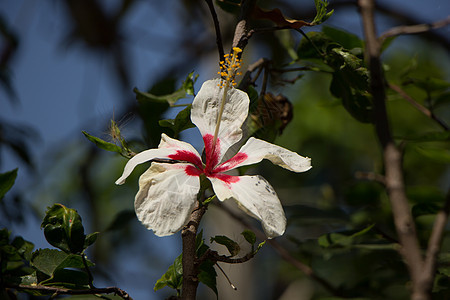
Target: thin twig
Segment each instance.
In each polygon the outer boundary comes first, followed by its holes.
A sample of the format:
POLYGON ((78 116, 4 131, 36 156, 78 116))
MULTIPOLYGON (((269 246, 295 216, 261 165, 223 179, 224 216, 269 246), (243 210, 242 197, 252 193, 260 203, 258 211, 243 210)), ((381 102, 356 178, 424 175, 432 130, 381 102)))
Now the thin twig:
POLYGON ((445 122, 439 119, 433 112, 422 105, 416 101, 410 96, 400 87, 394 84, 390 83, 389 82, 388 86, 411 104, 423 114, 437 122, 444 130, 448 131, 449 129, 445 122))
POLYGON ((364 179, 380 183, 381 184, 384 186, 386 185, 385 178, 383 175, 372 172, 365 172, 359 171, 355 173, 355 178, 360 179, 364 179))
POLYGON ((75 289, 68 289, 48 286, 38 285, 26 285, 20 284, 18 285, 6 285, 6 287, 19 290, 38 291, 48 293, 52 293, 58 295, 84 295, 93 294, 91 295, 100 294, 109 294, 113 293, 117 295, 126 300, 133 300, 128 293, 121 289, 117 287, 98 288, 77 290, 75 289))
POLYGON ((222 273, 230 285, 234 290, 237 290, 237 287, 235 286, 234 285, 229 278, 222 268, 220 266, 217 262, 216 264, 215 264, 222 273))
POLYGON ((207 4, 211 14, 213 20, 216 36, 216 43, 218 48, 219 56, 219 61, 222 61, 224 58, 224 51, 219 21, 212 0, 205 0, 207 4))
POLYGON ((381 43, 387 38, 400 35, 411 34, 416 34, 425 32, 443 27, 444 27, 450 24, 450 17, 446 17, 448 18, 429 24, 421 24, 405 26, 400 26, 392 28, 384 32, 379 38, 379 39, 381 43))
POLYGON ((96 287, 93 284, 93 277, 91 272, 87 263, 86 256, 83 252, 81 255, 84 267, 86 272, 88 276, 89 287, 92 289, 96 287))
POLYGON ((433 286, 434 275, 436 270, 437 264, 438 255, 440 251, 444 233, 447 225, 450 212, 450 191, 448 191, 445 204, 441 211, 437 214, 435 220, 431 234, 428 244, 424 265, 423 280, 427 286, 433 286))

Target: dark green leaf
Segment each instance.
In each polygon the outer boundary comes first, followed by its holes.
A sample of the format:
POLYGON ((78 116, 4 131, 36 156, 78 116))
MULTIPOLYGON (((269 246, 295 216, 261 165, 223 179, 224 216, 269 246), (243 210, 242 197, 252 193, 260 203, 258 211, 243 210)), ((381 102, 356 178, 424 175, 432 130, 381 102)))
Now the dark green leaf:
POLYGON ((344 246, 349 246, 354 244, 357 243, 357 238, 358 238, 363 235, 370 231, 373 227, 375 225, 370 225, 362 230, 354 233, 353 234, 341 233, 328 233, 319 237, 318 241, 319 245, 326 248, 329 247, 344 246))
POLYGON ((421 203, 414 205, 412 208, 412 214, 414 218, 416 218, 423 215, 433 215, 440 211, 441 207, 438 204, 434 203, 421 203))
POLYGON ((34 252, 31 259, 31 265, 41 272, 51 277, 53 273, 58 267, 70 254, 60 251, 56 249, 39 249, 34 252))
POLYGON ((92 142, 98 147, 104 150, 113 152, 122 153, 122 148, 112 143, 108 142, 105 141, 97 137, 91 135, 84 131, 82 131, 82 132, 88 140, 92 142))
POLYGON ((211 237, 210 242, 215 242, 222 245, 226 246, 231 256, 235 256, 236 255, 240 252, 240 248, 239 244, 229 238, 225 236, 213 236, 215 237, 211 237))
POLYGON ((217 274, 214 267, 214 263, 208 260, 207 260, 203 262, 202 263, 199 267, 200 272, 198 276, 199 281, 206 285, 207 286, 218 296, 216 277, 217 277, 217 274))
POLYGON ((31 258, 32 251, 34 247, 34 244, 30 242, 25 240, 21 237, 16 237, 11 243, 11 245, 15 247, 17 249, 17 253, 24 259, 26 260, 30 260, 31 258))
POLYGON ((408 78, 407 81, 409 84, 413 84, 418 87, 428 92, 429 93, 435 92, 444 91, 450 88, 450 82, 447 81, 439 78, 435 78, 427 77, 425 78, 408 78))
POLYGON ((338 43, 347 49, 359 48, 363 48, 364 45, 362 40, 357 36, 356 35, 343 30, 328 26, 323 26, 322 31, 325 34, 329 37, 334 41, 338 43))
POLYGON ((44 234, 48 242, 52 245, 66 252, 75 253, 81 253, 85 248, 85 238, 84 229, 80 215, 78 214, 76 210, 68 208, 60 204, 55 204, 47 210, 46 215, 41 225, 44 230, 44 234))
POLYGON ((256 236, 254 232, 250 230, 246 229, 248 230, 245 230, 241 233, 247 242, 251 244, 253 246, 256 242, 256 236))
POLYGON ((181 87, 177 90, 172 93, 164 95, 156 95, 151 93, 139 91, 136 87, 133 91, 135 92, 137 100, 140 102, 161 103, 167 103, 171 106, 175 105, 175 104, 179 99, 186 98, 186 95, 193 95, 194 91, 193 86, 198 76, 193 77, 193 72, 191 72, 183 83, 181 87))
POLYGON ((332 39, 325 34, 321 32, 309 32, 307 35, 308 38, 303 38, 300 42, 297 51, 298 57, 301 59, 318 59, 322 60, 330 47, 339 47, 340 45, 332 40, 332 39))
POLYGON ((85 249, 93 244, 97 239, 99 232, 96 232, 86 235, 85 241, 84 248, 85 249))
POLYGON ((223 10, 229 13, 236 14, 237 14, 240 12, 240 8, 241 0, 216 0, 217 5, 223 10))
POLYGON ((16 176, 17 178, 17 173, 18 169, 14 169, 14 170, 0 174, 0 199, 2 199, 7 192, 11 189, 15 182, 16 176))
POLYGON ((430 132, 423 134, 414 135, 405 137, 396 137, 399 139, 416 142, 422 142, 443 141, 450 141, 450 132, 446 131, 441 131, 439 132, 430 132))
POLYGON ((71 289, 75 289, 88 288, 89 286, 89 278, 87 273, 79 270, 65 269, 57 269, 53 275, 53 277, 46 281, 40 283, 44 285, 59 286, 65 288, 71 289))
POLYGON ((187 107, 178 113, 175 119, 171 119, 161 120, 159 121, 159 125, 163 127, 167 127, 171 129, 174 133, 175 138, 176 137, 180 134, 179 133, 187 129, 195 127, 195 125, 191 122, 190 115, 192 106, 190 103, 187 107))

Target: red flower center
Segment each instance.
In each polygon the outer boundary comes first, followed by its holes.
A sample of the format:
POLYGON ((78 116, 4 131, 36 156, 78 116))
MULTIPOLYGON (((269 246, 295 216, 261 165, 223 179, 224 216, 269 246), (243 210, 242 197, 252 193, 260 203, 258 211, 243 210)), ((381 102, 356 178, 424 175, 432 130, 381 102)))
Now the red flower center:
POLYGON ((230 159, 219 165, 218 165, 220 157, 220 139, 217 139, 214 149, 213 148, 213 136, 210 134, 206 134, 203 138, 205 146, 205 166, 199 157, 192 152, 181 150, 172 155, 167 156, 171 159, 176 160, 186 161, 192 164, 187 166, 185 169, 186 174, 190 176, 199 176, 204 173, 208 177, 217 178, 229 184, 239 181, 239 177, 225 174, 222 172, 228 171, 247 159, 248 155, 242 152, 239 152, 230 159))

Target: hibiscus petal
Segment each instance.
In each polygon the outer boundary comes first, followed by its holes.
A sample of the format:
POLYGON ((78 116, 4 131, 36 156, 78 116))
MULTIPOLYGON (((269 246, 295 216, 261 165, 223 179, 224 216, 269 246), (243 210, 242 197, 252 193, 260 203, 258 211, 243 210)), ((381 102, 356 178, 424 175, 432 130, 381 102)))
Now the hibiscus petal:
POLYGON ((262 140, 251 137, 239 151, 235 156, 217 167, 214 171, 217 172, 222 172, 242 166, 254 164, 259 162, 263 159, 268 159, 273 163, 291 171, 298 172, 304 172, 308 170, 312 167, 310 158, 301 156, 296 153, 279 146, 270 143, 262 140))
POLYGON ((271 185, 262 177, 258 175, 256 176, 232 176, 240 179, 229 181, 209 177, 215 193, 219 200, 223 201, 229 199, 234 199, 247 214, 261 221, 265 233, 270 238, 282 235, 286 227, 286 220, 283 209, 277 195, 271 185))
POLYGON ((170 165, 166 164, 152 163, 151 167, 139 178, 139 190, 135 198, 135 207, 136 215, 143 225, 154 232, 158 236, 165 236, 170 235, 178 231, 187 223, 196 203, 200 185, 199 176, 190 176, 186 174, 186 167, 193 167, 189 164, 182 164, 170 165))
POLYGON ((171 138, 164 134, 162 134, 160 143, 157 149, 151 149, 143 151, 136 155, 128 161, 124 168, 123 174, 121 176, 115 183, 120 185, 124 183, 126 178, 129 176, 137 165, 144 163, 155 158, 188 161, 192 163, 197 166, 201 166, 201 159, 198 153, 193 146, 188 143, 171 138))
POLYGON ((216 146, 216 150, 212 152, 212 142, 214 135, 218 116, 223 96, 224 88, 219 88, 220 79, 215 79, 204 82, 201 88, 193 101, 191 113, 191 120, 197 126, 201 133, 205 143, 205 150, 208 160, 208 154, 215 153, 216 157, 209 159, 214 163, 213 167, 220 162, 228 149, 242 138, 242 132, 241 127, 247 117, 249 104, 249 99, 247 94, 234 88, 229 88, 225 101, 224 108, 218 134, 216 146))

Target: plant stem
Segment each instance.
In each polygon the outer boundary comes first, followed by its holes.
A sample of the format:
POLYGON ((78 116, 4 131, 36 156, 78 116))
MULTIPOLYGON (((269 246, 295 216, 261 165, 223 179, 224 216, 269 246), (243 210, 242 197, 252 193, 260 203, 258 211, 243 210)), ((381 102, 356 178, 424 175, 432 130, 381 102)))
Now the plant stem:
POLYGON ((202 205, 201 203, 204 198, 204 193, 192 213, 189 221, 185 228, 182 231, 182 248, 183 254, 182 258, 183 276, 183 281, 181 299, 186 300, 195 300, 198 284, 198 274, 196 248, 196 237, 200 221, 207 209, 207 205, 202 205))

